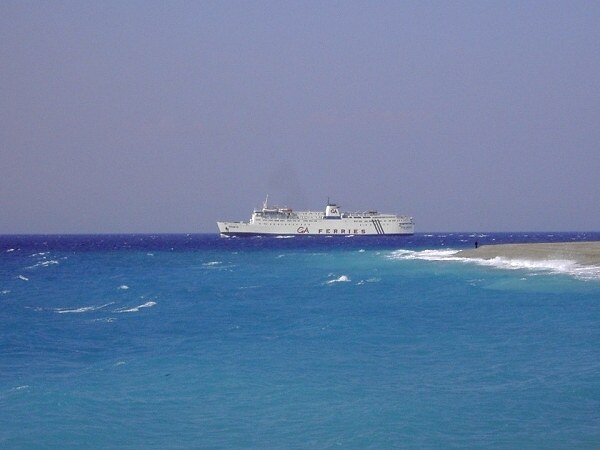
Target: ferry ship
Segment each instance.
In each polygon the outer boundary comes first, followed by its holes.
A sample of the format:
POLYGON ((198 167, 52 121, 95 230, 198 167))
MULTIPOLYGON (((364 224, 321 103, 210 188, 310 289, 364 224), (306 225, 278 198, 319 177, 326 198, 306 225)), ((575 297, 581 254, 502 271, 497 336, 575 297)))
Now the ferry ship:
POLYGON ((290 208, 268 207, 268 195, 261 209, 254 210, 249 221, 229 222, 217 222, 220 234, 226 236, 277 235, 346 236, 357 235, 361 236, 374 235, 414 235, 414 223, 413 218, 408 216, 379 213, 375 211, 359 212, 350 213, 341 211, 338 205, 328 202, 324 211, 295 211, 290 208))

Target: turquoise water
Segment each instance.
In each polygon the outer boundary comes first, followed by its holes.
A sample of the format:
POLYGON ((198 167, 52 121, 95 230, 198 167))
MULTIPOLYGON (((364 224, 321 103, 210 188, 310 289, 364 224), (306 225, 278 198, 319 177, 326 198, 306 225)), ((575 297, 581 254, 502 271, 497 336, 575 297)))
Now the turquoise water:
POLYGON ((389 238, 222 239, 215 235, 141 236, 5 236, 0 238, 0 441, 2 448, 449 448, 596 448, 600 447, 600 278, 589 271, 583 277, 569 265, 526 266, 510 270, 451 259, 452 250, 471 247, 475 239, 482 243, 562 241, 600 239, 599 233, 511 234, 478 235, 469 233, 389 238))

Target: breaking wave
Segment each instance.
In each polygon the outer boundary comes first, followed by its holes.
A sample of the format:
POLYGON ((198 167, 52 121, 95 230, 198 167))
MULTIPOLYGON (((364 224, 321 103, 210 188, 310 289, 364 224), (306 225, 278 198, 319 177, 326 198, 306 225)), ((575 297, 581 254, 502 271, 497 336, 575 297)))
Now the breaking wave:
POLYGON ((44 260, 42 261, 41 261, 32 266, 28 266, 27 269, 33 269, 37 267, 49 267, 47 266, 59 264, 59 261, 55 260, 44 260))
POLYGON ((600 266, 587 266, 578 264, 576 261, 560 259, 537 260, 517 259, 510 259, 502 257, 496 257, 492 259, 473 259, 472 261, 477 264, 487 266, 503 269, 516 270, 541 271, 559 274, 566 274, 582 280, 600 280, 600 266))
POLYGON ((577 261, 564 259, 544 259, 540 260, 536 259, 515 258, 495 257, 490 259, 474 258, 468 258, 457 256, 460 250, 450 249, 436 250, 432 249, 417 251, 405 250, 401 249, 393 252, 388 256, 392 259, 403 260, 447 261, 456 261, 507 270, 526 270, 534 272, 542 272, 569 275, 582 280, 600 280, 600 266, 589 266, 578 264, 577 261))
POLYGON ((347 282, 351 281, 349 277, 346 275, 341 275, 339 278, 327 281, 327 284, 331 284, 341 282, 347 282))
POLYGON ((145 308, 149 308, 157 304, 157 303, 153 301, 149 301, 145 303, 132 308, 125 309, 123 308, 115 310, 115 312, 120 313, 140 312, 139 311, 140 309, 145 308))
POLYGON ((60 314, 71 313, 84 313, 98 310, 106 307, 113 304, 115 302, 111 302, 101 305, 95 305, 76 308, 58 308, 54 309, 55 312, 60 314))
POLYGON ((403 249, 392 252, 390 256, 392 259, 413 260, 443 261, 456 260, 466 260, 466 258, 453 257, 459 250, 448 249, 440 250, 424 250, 420 251, 402 250, 403 249))

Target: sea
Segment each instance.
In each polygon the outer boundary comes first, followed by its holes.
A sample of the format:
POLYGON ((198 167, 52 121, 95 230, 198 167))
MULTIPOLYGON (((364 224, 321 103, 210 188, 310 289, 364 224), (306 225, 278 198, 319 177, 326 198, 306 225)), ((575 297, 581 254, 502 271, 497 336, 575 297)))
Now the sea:
POLYGON ((424 233, 401 237, 277 237, 223 238, 215 234, 141 235, 0 235, 0 449, 150 448, 155 449, 268 449, 521 448, 600 449, 600 267, 585 268, 572 261, 482 261, 461 259, 455 252, 483 244, 600 241, 600 233, 424 233))

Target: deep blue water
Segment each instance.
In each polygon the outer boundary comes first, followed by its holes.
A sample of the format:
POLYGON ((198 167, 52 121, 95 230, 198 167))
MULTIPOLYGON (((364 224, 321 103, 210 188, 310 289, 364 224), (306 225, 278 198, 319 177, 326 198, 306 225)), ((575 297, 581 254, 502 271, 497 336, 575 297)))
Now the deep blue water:
POLYGON ((600 240, 600 233, 433 233, 408 237, 264 238, 226 239, 205 235, 0 236, 0 448, 10 448, 600 448, 600 267, 583 272, 572 263, 549 261, 547 265, 527 265, 512 270, 454 260, 451 251, 479 244, 600 240))

